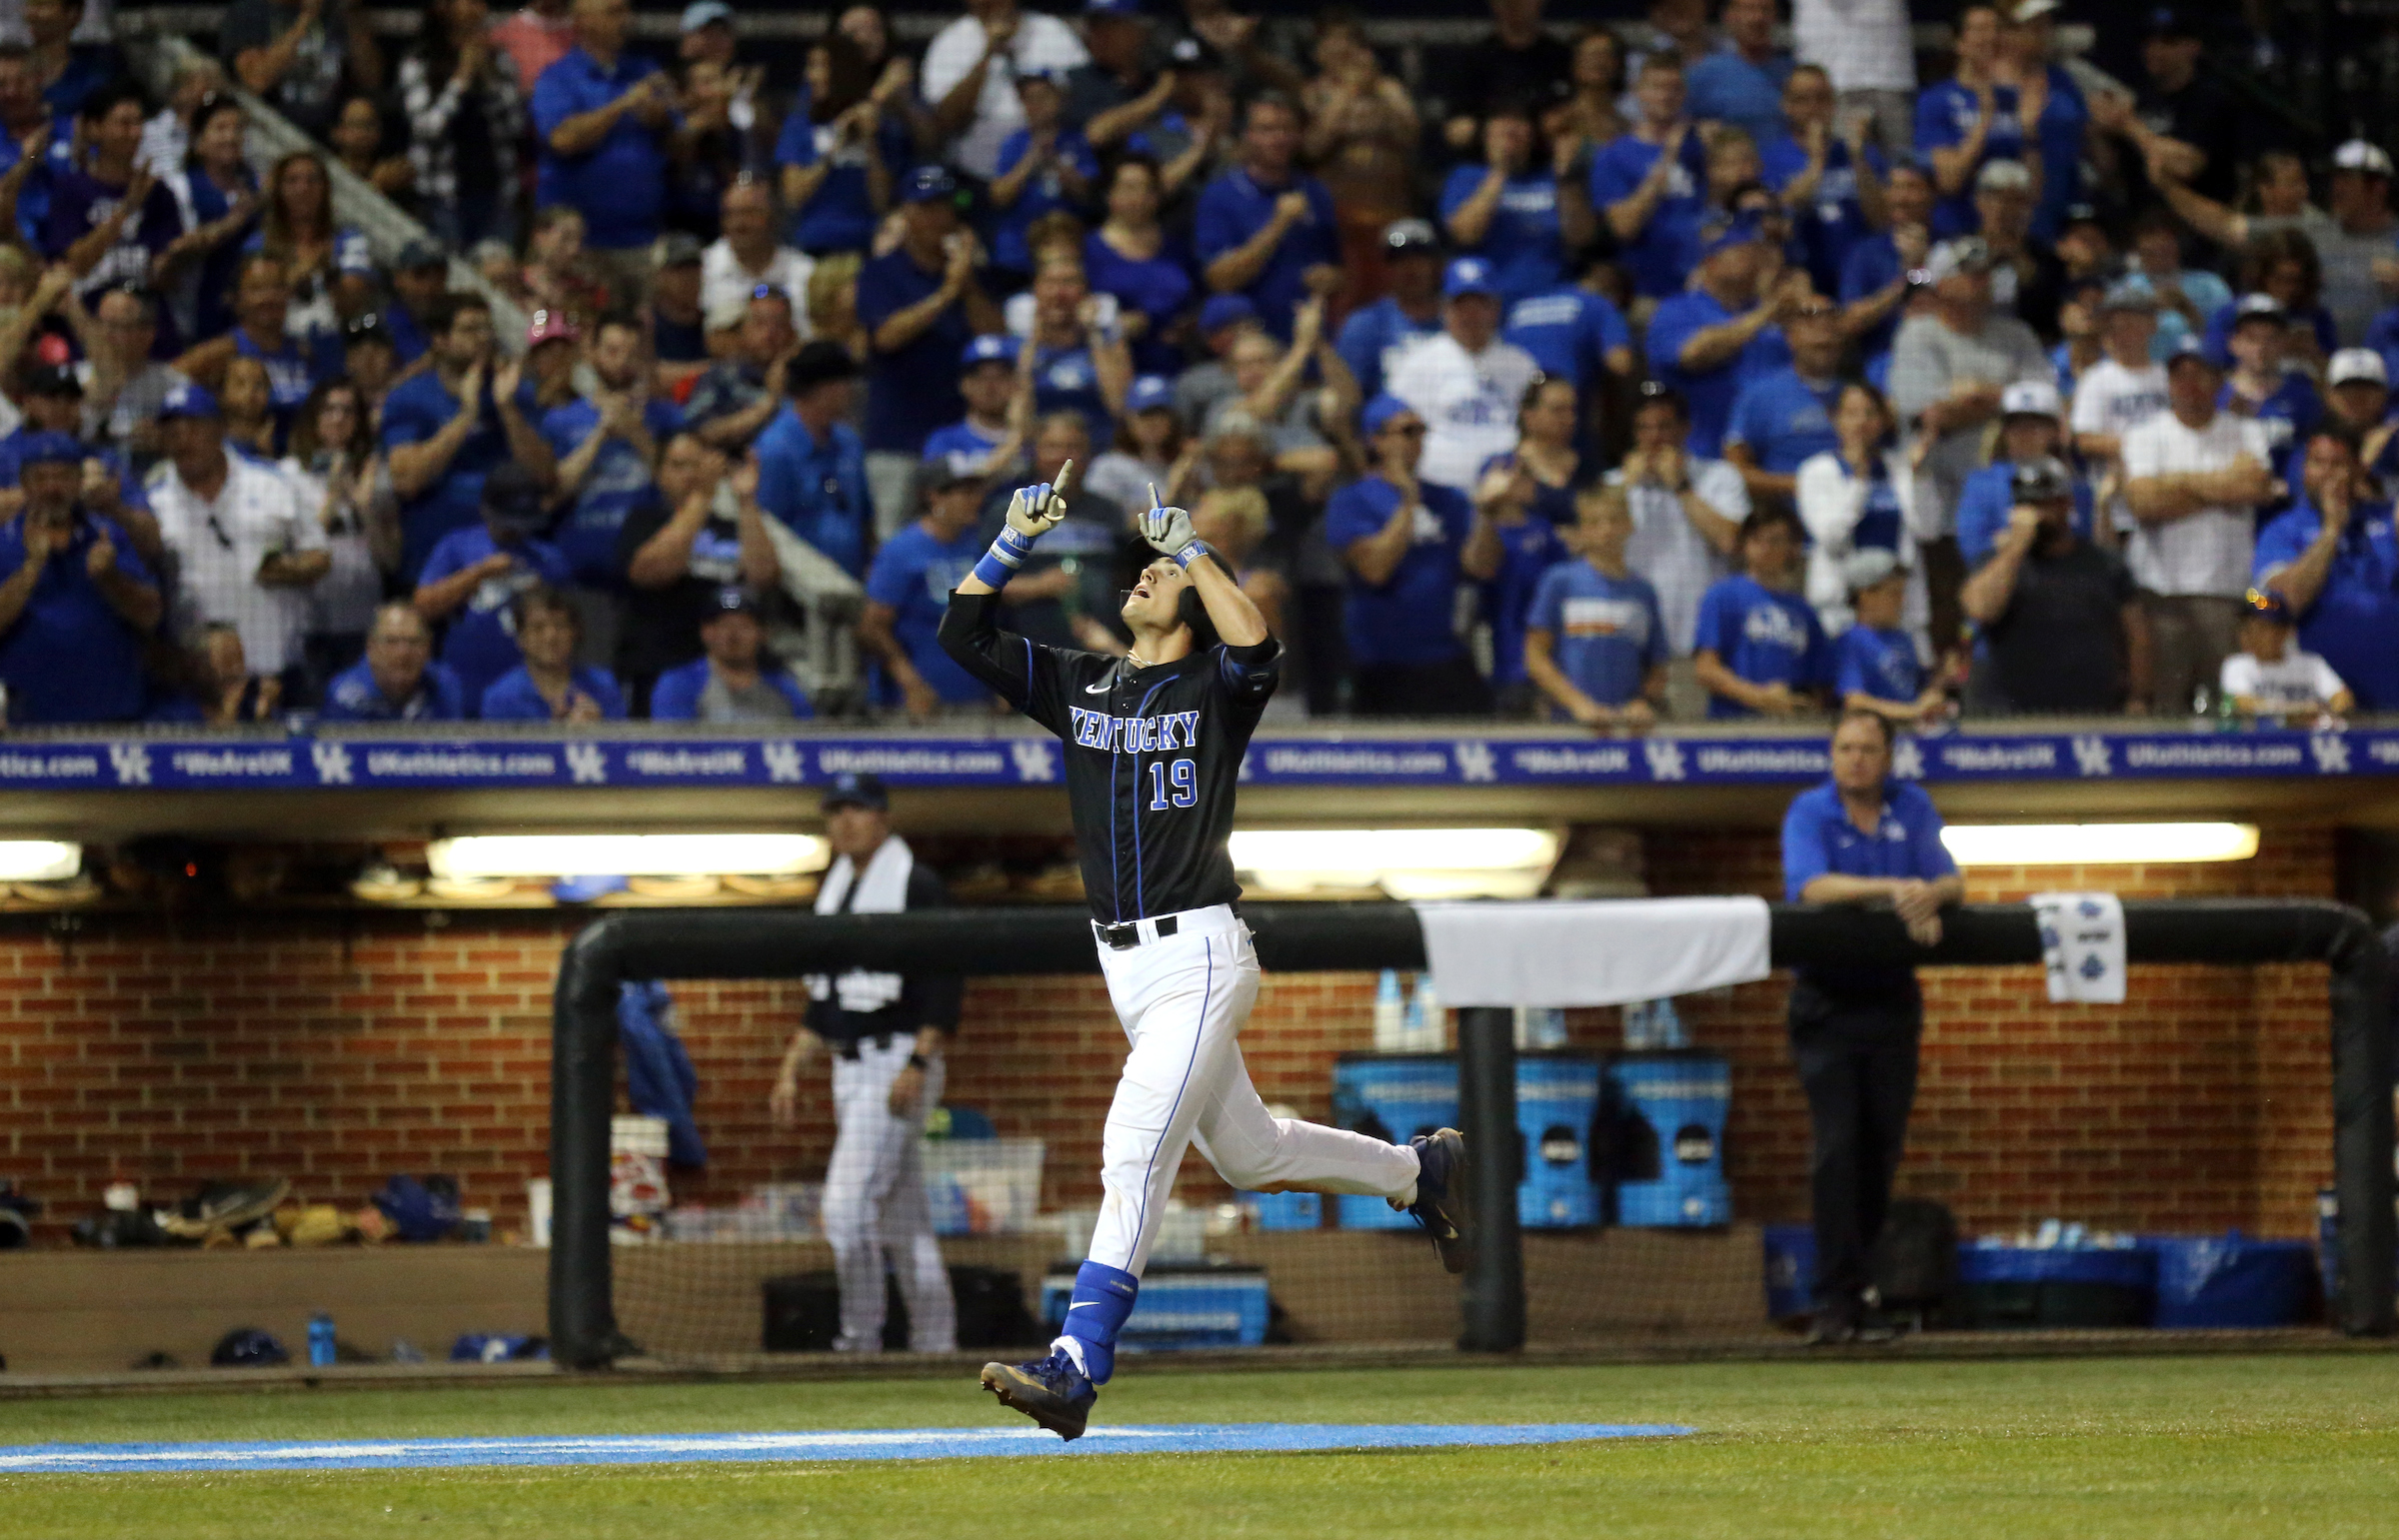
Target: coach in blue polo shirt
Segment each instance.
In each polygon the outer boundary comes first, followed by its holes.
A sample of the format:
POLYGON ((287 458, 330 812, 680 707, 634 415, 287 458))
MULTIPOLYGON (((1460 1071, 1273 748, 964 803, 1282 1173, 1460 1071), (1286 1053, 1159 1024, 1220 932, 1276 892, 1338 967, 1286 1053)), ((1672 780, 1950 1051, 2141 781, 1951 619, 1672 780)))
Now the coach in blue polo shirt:
POLYGON ((864 450, 880 530, 894 533, 914 515, 914 476, 928 437, 966 413, 958 382, 962 352, 974 337, 1006 331, 1001 311, 986 295, 976 271, 981 254, 973 237, 961 226, 957 181, 941 166, 923 166, 910 173, 901 184, 903 238, 896 249, 863 265, 856 284, 856 310, 871 339, 864 450))
POLYGON ((646 248, 657 239, 666 197, 672 138, 678 127, 672 82, 649 57, 625 51, 631 8, 628 0, 575 0, 574 21, 578 45, 543 72, 532 91, 530 109, 539 146, 537 206, 570 205, 585 217, 587 246, 599 252, 617 253, 646 248))
POLYGON ((862 440, 849 421, 858 367, 841 345, 821 340, 804 345, 786 371, 790 401, 757 441, 760 507, 854 577, 864 574, 872 524, 862 440))
MULTIPOLYGON (((1816 1252, 1816 1313, 1809 1341, 1839 1343, 1888 1330, 1868 1316, 1863 1298, 1912 1106, 1922 1019, 1921 995, 1912 967, 1873 964, 1816 965, 1796 969, 1789 1004, 1791 1052, 1810 1106, 1813 1148, 1811 1186, 1816 1252)), ((1782 852, 1786 901, 1891 908, 1919 946, 1937 945, 1942 933, 1941 909, 1962 899, 1963 883, 1940 837, 1941 818, 1921 786, 1890 779, 1894 729, 1870 711, 1848 711, 1837 722, 1830 745, 1831 776, 1793 800, 1782 826, 1782 852)))
POLYGON ((145 697, 141 660, 143 641, 157 626, 164 608, 158 586, 122 528, 78 505, 84 449, 73 437, 55 432, 32 435, 21 448, 24 508, 0 528, 0 681, 7 689, 7 721, 22 724, 129 721, 141 715, 145 697))
POLYGON ((1496 528, 1455 489, 1420 483, 1415 475, 1426 432, 1422 417, 1396 397, 1383 395, 1366 404, 1361 415, 1361 432, 1376 459, 1377 470, 1335 493, 1324 512, 1323 538, 1350 574, 1343 621, 1352 668, 1355 710, 1361 715, 1419 717, 1488 715, 1490 692, 1455 632, 1456 598, 1460 581, 1489 582, 1499 571, 1504 551, 1496 528))
POLYGON ((1200 195, 1196 210, 1195 245, 1206 286, 1214 292, 1243 294, 1253 303, 1264 326, 1278 338, 1289 338, 1296 306, 1312 291, 1329 294, 1340 285, 1337 215, 1331 195, 1321 182, 1294 169, 1301 127, 1296 107, 1280 97, 1265 94, 1248 102, 1239 145, 1240 164, 1210 182, 1200 195))
MULTIPOLYGON (((1752 217, 1741 216, 1714 228, 1706 239, 1693 287, 1659 304, 1645 339, 1651 376, 1681 394, 1690 406, 1692 427, 1685 448, 1703 459, 1721 458, 1721 440, 1741 388, 1752 379, 1788 366, 1792 354, 1777 325, 1795 290, 1781 287, 1773 294, 1759 294, 1763 252, 1760 228, 1752 217)), ((1784 284, 1805 286, 1804 274, 1786 273, 1784 284)))

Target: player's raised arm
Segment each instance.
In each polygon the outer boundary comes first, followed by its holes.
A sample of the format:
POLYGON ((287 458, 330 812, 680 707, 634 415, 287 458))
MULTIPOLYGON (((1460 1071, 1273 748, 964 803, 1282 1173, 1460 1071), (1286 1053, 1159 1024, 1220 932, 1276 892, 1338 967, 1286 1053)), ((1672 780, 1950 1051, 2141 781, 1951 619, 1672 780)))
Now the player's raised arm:
POLYGON ((1020 488, 1013 494, 1004 530, 970 575, 955 592, 964 597, 998 594, 1015 574, 1040 538, 1064 519, 1074 470, 1073 460, 1068 460, 1061 468, 1057 481, 1020 488))
POLYGON ((999 628, 1000 595, 1040 538, 1064 518, 1074 462, 1063 465, 1057 481, 1019 489, 1011 499, 1006 528, 972 573, 954 592, 939 628, 938 640, 946 653, 1009 704, 1057 733, 1064 714, 1049 682, 1056 666, 1051 650, 999 628))
POLYGON ((1157 488, 1152 484, 1153 507, 1141 519, 1141 530, 1148 543, 1182 567, 1199 593, 1210 623, 1223 643, 1233 647, 1251 647, 1268 641, 1270 635, 1262 615, 1219 560, 1198 560, 1215 555, 1196 536, 1190 514, 1185 509, 1159 506, 1157 488))

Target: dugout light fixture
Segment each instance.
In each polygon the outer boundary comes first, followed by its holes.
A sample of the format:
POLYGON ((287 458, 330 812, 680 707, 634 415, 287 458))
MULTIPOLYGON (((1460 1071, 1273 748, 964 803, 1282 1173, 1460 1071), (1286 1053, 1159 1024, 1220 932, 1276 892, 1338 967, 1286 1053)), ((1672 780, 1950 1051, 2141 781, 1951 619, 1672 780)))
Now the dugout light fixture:
POLYGON ((2183 863, 2243 860, 2256 856, 2260 838, 2256 825, 2230 822, 2128 822, 2075 824, 1947 825, 1942 832, 1943 843, 1960 866, 2183 863))
POLYGON ((1318 890, 1379 888, 1395 900, 1476 897, 1528 898, 1537 894, 1560 853, 1562 835, 1552 829, 1500 827, 1496 828, 1382 828, 1235 830, 1229 838, 1231 862, 1247 883, 1267 894, 1296 895, 1318 890))
POLYGON ((592 875, 665 876, 716 874, 787 875, 820 870, 830 863, 830 850, 824 838, 810 834, 753 832, 696 834, 583 834, 466 836, 432 841, 427 850, 428 867, 436 877, 563 877, 592 875))
POLYGON ((61 881, 74 878, 81 869, 82 847, 75 843, 44 840, 0 840, 0 880, 19 881, 61 881))

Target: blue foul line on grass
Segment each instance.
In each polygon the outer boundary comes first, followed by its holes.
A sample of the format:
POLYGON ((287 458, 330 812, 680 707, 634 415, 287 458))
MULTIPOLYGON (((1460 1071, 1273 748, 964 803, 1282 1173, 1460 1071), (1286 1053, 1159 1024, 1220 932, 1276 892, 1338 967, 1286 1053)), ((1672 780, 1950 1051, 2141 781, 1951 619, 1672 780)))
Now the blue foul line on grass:
POLYGON ((1307 1424, 1245 1423, 1096 1427, 1074 1444, 1032 1427, 294 1442, 201 1442, 0 1446, 0 1474, 107 1473, 608 1465, 702 1462, 834 1461, 1166 1453, 1297 1452, 1358 1449, 1506 1446, 1683 1435, 1693 1430, 1670 1424, 1307 1424))

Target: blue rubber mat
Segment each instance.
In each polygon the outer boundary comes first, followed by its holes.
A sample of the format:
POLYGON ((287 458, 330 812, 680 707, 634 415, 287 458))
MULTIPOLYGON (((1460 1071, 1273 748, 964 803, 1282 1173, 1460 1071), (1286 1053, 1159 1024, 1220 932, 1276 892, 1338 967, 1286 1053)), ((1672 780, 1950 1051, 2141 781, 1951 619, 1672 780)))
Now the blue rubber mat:
POLYGON ((1251 1423, 1097 1427, 1073 1444, 1033 1427, 305 1442, 0 1445, 0 1474, 109 1473, 606 1465, 696 1462, 832 1461, 1169 1453, 1289 1452, 1353 1449, 1499 1446, 1681 1435, 1693 1430, 1669 1424, 1347 1425, 1251 1423))

